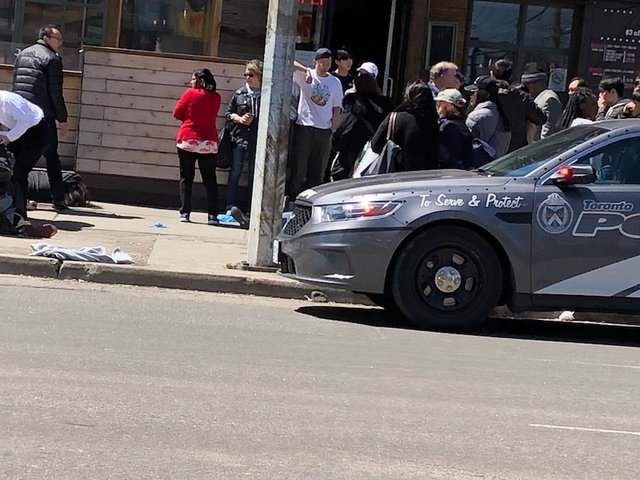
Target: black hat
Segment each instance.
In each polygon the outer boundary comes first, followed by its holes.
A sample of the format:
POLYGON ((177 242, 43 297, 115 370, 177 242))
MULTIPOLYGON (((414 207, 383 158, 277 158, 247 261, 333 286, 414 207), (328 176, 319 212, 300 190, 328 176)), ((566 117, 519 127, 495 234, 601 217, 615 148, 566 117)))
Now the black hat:
POLYGON ((314 58, 315 60, 319 60, 325 58, 331 58, 332 56, 332 51, 327 48, 319 48, 315 53, 314 58))
POLYGON ((488 75, 484 75, 477 77, 473 84, 465 86, 464 89, 470 92, 474 92, 480 89, 489 91, 490 92, 494 91, 497 93, 498 89, 498 85, 494 79, 488 75))

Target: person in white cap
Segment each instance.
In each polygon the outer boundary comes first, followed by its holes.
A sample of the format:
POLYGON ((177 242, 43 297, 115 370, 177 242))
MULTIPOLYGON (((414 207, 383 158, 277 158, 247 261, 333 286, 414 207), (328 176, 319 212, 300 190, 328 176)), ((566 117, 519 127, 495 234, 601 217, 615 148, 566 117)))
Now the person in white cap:
MULTIPOLYGON (((357 69, 358 76, 365 75, 371 76, 377 83, 377 78, 379 71, 377 66, 372 62, 363 62, 357 69)), ((345 91, 345 96, 349 94, 355 93, 356 91, 355 85, 345 91)), ((378 88, 378 93, 381 94, 380 88, 378 88)))
POLYGON ((335 154, 331 166, 330 174, 333 181, 340 180, 352 176, 356 161, 365 144, 374 134, 380 124, 392 109, 392 104, 389 98, 381 94, 380 88, 374 76, 366 72, 360 71, 354 81, 354 92, 344 96, 340 121, 331 138, 332 147, 335 154))
POLYGON ((378 67, 372 62, 365 62, 360 65, 357 70, 358 72, 367 73, 371 75, 375 78, 377 78, 378 74, 378 67))
POLYGON ((438 163, 440 168, 467 168, 468 166, 472 151, 472 135, 464 120, 466 108, 466 102, 461 93, 457 90, 452 88, 439 91, 436 97, 436 105, 439 118, 438 122, 440 134, 439 151, 438 163))

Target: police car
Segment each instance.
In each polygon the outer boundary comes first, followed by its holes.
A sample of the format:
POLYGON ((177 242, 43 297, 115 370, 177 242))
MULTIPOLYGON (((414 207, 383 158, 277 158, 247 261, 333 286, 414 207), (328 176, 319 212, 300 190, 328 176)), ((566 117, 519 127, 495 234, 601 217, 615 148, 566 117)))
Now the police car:
POLYGON ((553 310, 640 312, 640 121, 634 120, 600 122, 572 128, 511 153, 475 171, 447 170, 412 172, 360 178, 323 185, 303 192, 296 200, 293 213, 275 242, 274 255, 284 275, 306 282, 364 293, 381 306, 399 309, 409 320, 426 328, 447 329, 468 329, 480 325, 495 306, 506 304, 512 311, 553 310))

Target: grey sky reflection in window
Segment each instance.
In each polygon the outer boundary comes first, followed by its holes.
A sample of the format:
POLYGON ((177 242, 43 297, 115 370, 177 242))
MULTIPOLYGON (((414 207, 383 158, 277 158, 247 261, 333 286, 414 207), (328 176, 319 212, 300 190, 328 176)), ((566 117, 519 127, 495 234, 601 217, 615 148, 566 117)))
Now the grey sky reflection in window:
POLYGON ((473 8, 470 38, 484 42, 507 43, 515 43, 517 34, 517 27, 520 4, 503 3, 486 1, 474 1, 473 8))
POLYGON ((525 45, 552 48, 570 48, 573 18, 573 10, 566 8, 535 6, 528 6, 526 18, 525 37, 525 45))

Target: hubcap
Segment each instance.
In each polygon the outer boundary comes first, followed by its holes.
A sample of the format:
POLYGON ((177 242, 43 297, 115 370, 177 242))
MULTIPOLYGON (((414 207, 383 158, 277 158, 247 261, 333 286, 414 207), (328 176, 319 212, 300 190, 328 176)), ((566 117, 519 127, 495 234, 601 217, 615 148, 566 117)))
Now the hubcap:
POLYGON ((480 284, 481 272, 478 264, 466 250, 448 246, 437 246, 424 255, 418 266, 416 272, 416 286, 421 295, 424 302, 430 307, 437 310, 447 312, 457 311, 466 307, 472 303, 480 293, 480 284))
POLYGON ((451 293, 456 291, 460 286, 462 282, 462 278, 460 272, 456 269, 450 266, 445 266, 438 270, 435 275, 435 284, 438 289, 439 290, 444 293, 451 293))

